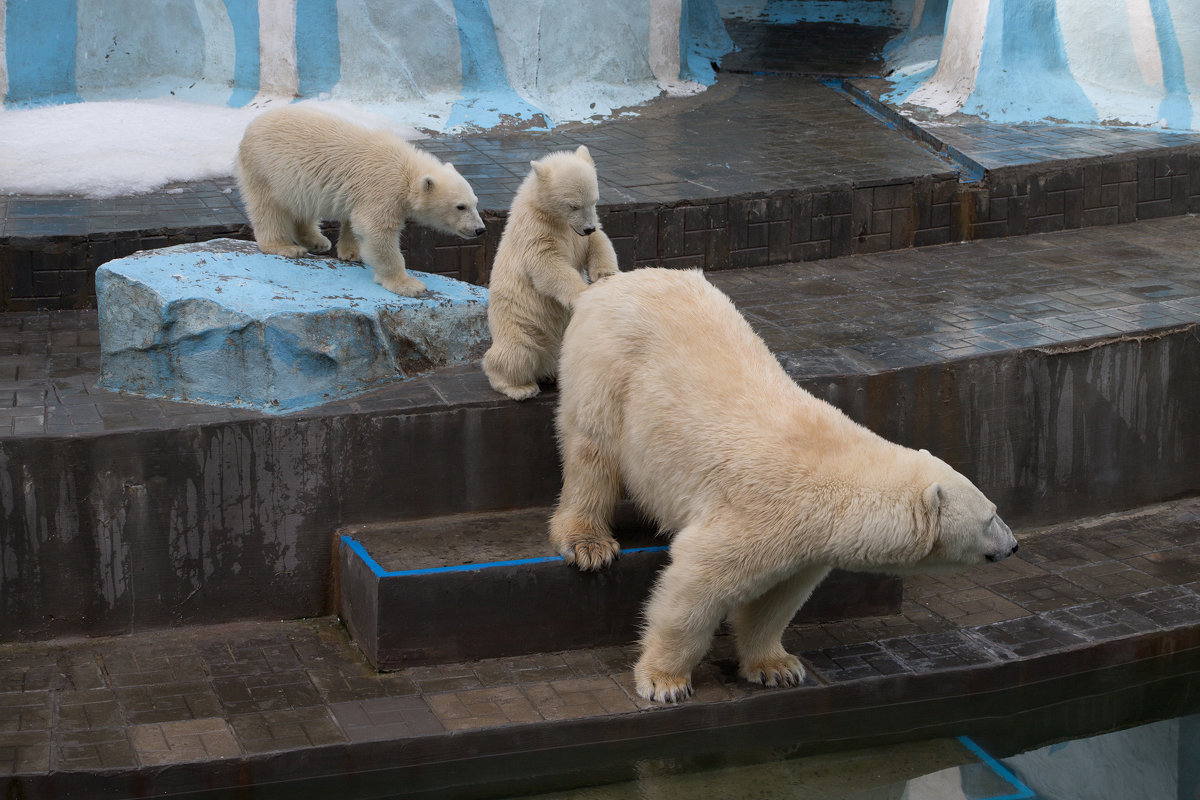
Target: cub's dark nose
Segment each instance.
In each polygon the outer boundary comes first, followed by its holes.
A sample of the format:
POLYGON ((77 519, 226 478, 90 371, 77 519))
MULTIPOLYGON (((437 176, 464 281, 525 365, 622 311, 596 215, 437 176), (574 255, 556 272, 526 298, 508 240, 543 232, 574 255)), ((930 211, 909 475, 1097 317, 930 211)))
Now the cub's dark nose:
POLYGON ((486 231, 486 227, 480 226, 475 229, 475 236, 479 236, 483 235, 486 231))
POLYGON ((587 226, 583 228, 583 235, 587 236, 595 232, 596 228, 595 226, 587 226))

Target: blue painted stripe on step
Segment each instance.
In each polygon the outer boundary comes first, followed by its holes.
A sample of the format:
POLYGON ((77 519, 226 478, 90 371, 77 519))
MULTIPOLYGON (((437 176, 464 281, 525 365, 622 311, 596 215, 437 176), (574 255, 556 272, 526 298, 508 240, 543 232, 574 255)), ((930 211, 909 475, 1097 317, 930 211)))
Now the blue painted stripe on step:
POLYGON ((1013 793, 986 798, 982 800, 1031 800, 1036 797, 1035 792, 1021 781, 1016 775, 985 751, 977 744, 967 736, 960 736, 958 741, 979 758, 1001 778, 1011 784, 1016 791, 1013 793))
MULTIPOLYGON (((420 569, 395 571, 386 571, 369 554, 361 543, 348 534, 342 534, 341 539, 371 570, 376 577, 407 577, 424 575, 475 571, 487 568, 519 566, 561 561, 561 557, 557 556, 489 562, 420 569)), ((669 550, 669 546, 655 546, 623 550, 623 554, 631 554, 653 552, 664 552, 669 550)))

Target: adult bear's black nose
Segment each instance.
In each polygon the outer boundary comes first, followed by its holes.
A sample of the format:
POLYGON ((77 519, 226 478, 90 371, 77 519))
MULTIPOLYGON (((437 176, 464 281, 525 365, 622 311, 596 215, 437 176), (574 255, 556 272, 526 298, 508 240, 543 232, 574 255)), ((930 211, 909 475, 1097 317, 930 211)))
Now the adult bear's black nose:
POLYGON ((590 235, 595 232, 596 228, 595 226, 585 226, 582 232, 584 236, 590 235))
POLYGON ((486 227, 480 226, 475 229, 475 236, 479 236, 483 235, 486 231, 486 227))

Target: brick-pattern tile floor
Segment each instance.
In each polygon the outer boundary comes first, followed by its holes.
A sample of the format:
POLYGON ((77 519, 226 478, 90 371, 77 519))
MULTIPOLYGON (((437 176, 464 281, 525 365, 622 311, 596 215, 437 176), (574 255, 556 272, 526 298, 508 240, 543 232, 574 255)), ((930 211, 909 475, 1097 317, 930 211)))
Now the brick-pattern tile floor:
MULTIPOLYGON (((411 668, 379 675, 367 664, 335 619, 219 625, 89 640, 0 645, 0 775, 150 767, 344 744, 399 740, 538 723, 594 719, 633 713, 650 706, 636 696, 631 669, 637 646, 610 647, 411 668)), ((1200 500, 1196 498, 1021 533, 1021 551, 1008 561, 955 573, 906 579, 902 611, 897 615, 791 627, 784 643, 807 663, 809 675, 803 691, 864 680, 962 670, 1077 650, 1094 644, 1200 624, 1200 500)), ((731 638, 721 633, 707 659, 695 670, 693 704, 710 705, 717 714, 725 703, 772 690, 748 685, 738 678, 731 638)))

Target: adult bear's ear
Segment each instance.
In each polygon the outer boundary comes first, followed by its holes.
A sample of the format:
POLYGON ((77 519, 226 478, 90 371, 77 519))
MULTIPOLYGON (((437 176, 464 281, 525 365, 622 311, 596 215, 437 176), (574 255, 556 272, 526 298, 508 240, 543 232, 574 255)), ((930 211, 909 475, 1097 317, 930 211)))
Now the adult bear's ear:
POLYGON ((594 164, 594 162, 587 147, 581 144, 574 153, 585 160, 590 164, 594 164))
POLYGON ((938 518, 940 514, 940 510, 945 500, 945 493, 939 482, 934 482, 927 487, 922 494, 922 498, 925 514, 931 525, 936 525, 938 518))
POLYGON ((435 185, 435 181, 432 175, 426 175, 422 178, 421 185, 423 191, 428 192, 432 191, 435 185))

